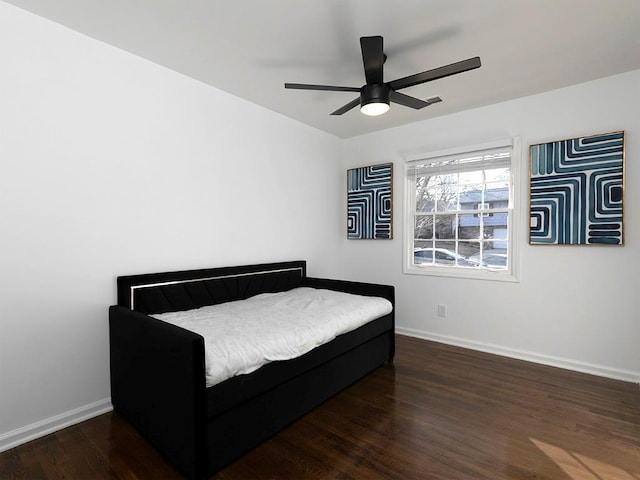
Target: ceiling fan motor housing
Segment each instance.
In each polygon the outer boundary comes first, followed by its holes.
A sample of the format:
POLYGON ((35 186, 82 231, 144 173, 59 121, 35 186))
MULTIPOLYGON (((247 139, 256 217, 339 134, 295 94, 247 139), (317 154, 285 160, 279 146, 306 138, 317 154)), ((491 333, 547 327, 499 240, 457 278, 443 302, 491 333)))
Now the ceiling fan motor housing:
POLYGON ((384 103, 389 104, 390 87, 386 84, 366 84, 361 89, 361 96, 360 101, 361 107, 368 104, 373 103, 384 103))

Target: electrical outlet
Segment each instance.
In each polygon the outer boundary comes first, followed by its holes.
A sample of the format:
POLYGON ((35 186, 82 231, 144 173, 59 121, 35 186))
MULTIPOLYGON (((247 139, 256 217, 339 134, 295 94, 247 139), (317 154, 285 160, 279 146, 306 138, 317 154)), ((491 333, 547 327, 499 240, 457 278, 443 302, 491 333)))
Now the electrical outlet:
POLYGON ((447 306, 444 304, 438 304, 437 309, 437 313, 439 317, 446 317, 447 315, 447 306))

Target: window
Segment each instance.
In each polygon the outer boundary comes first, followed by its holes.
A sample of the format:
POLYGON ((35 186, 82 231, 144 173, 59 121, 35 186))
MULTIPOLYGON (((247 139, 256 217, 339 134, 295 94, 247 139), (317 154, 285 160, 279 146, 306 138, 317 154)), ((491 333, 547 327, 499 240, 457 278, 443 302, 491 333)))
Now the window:
MULTIPOLYGON (((477 204, 477 209, 481 211, 484 210, 490 210, 490 208, 491 208, 489 203, 482 202, 477 204)), ((480 213, 477 215, 485 217, 491 215, 490 213, 486 213, 482 212, 484 213, 480 213)))
POLYGON ((515 281, 515 271, 514 192, 517 164, 514 158, 519 151, 517 139, 492 144, 435 153, 408 158, 406 162, 406 199, 405 272, 409 273, 515 281))

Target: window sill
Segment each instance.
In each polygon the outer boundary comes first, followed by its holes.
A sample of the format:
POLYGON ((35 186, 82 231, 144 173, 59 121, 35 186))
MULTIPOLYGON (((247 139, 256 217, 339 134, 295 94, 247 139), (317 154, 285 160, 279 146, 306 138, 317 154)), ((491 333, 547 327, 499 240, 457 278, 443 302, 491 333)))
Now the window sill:
POLYGON ((423 266, 412 265, 404 266, 403 273, 413 275, 432 276, 492 281, 519 283, 519 279, 513 271, 505 270, 476 269, 472 268, 456 267, 423 266))

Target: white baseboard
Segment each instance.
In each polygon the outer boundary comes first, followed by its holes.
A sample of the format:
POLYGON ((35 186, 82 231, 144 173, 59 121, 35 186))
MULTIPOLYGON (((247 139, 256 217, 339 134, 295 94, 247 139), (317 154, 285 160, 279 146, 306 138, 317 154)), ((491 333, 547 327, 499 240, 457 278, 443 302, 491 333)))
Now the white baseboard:
POLYGON ((640 372, 613 368, 605 366, 572 360, 566 358, 550 356, 527 351, 513 349, 491 344, 483 343, 450 336, 435 334, 418 330, 405 328, 396 326, 396 333, 404 335, 489 353, 546 365, 589 374, 640 384, 640 372))
POLYGON ((20 445, 62 429, 108 412, 113 409, 110 398, 107 398, 78 408, 37 422, 0 435, 0 453, 20 445))

